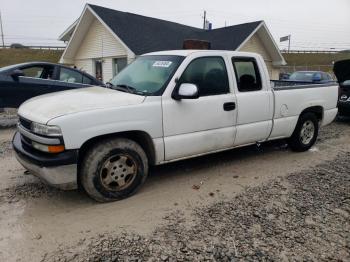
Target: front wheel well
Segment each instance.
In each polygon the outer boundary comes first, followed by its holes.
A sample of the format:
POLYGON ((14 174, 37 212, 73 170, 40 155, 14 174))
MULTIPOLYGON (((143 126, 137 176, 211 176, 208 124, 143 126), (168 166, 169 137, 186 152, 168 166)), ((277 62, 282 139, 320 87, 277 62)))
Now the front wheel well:
POLYGON ((83 159, 85 154, 89 149, 100 141, 102 140, 116 138, 124 138, 132 140, 139 144, 145 152, 147 156, 148 160, 150 164, 155 164, 156 160, 156 155, 154 145, 151 136, 147 133, 143 131, 127 131, 125 132, 121 132, 103 135, 91 138, 82 145, 79 150, 78 166, 80 166, 81 162, 83 159))

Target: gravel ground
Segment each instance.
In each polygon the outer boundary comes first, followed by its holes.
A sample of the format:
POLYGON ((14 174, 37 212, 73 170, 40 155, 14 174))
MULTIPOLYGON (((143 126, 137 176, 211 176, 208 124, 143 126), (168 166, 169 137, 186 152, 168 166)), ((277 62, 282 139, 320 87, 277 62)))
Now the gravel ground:
POLYGON ((17 111, 13 109, 6 109, 5 112, 0 112, 0 129, 9 128, 15 126, 17 123, 18 122, 17 111))
POLYGON ((1 142, 0 140, 0 158, 11 154, 12 152, 12 146, 11 141, 7 141, 1 142))
POLYGON ((341 117, 343 118, 338 118, 338 120, 330 125, 320 128, 319 132, 318 141, 319 142, 325 142, 331 139, 336 139, 340 137, 345 133, 343 132, 348 132, 347 126, 348 127, 350 122, 350 118, 341 117))
POLYGON ((54 261, 185 261, 201 261, 206 260, 229 261, 289 261, 350 261, 350 172, 350 153, 340 153, 335 160, 326 162, 311 169, 282 178, 275 179, 261 186, 248 188, 241 194, 230 200, 223 201, 204 207, 196 208, 193 212, 193 220, 189 221, 178 211, 164 218, 169 222, 164 226, 158 227, 150 236, 144 236, 128 233, 119 234, 105 233, 91 239, 83 239, 73 247, 62 247, 58 250, 45 256, 43 260, 54 261))
POLYGON ((44 197, 49 198, 64 193, 59 190, 49 186, 43 183, 38 179, 34 177, 31 177, 31 182, 26 181, 25 183, 20 183, 12 187, 10 187, 0 190, 0 204, 4 202, 11 203, 19 202, 21 200, 26 200, 30 198, 34 199, 37 198, 42 198, 44 197))

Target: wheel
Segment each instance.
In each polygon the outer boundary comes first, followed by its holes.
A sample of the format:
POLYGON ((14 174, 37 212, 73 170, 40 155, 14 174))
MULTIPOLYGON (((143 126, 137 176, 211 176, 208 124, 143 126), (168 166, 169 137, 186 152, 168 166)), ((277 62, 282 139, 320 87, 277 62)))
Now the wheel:
POLYGON ((288 142, 288 143, 290 147, 293 151, 301 152, 309 150, 312 147, 316 141, 318 135, 318 131, 319 127, 318 120, 315 114, 311 113, 306 113, 302 115, 301 115, 299 119, 296 127, 291 137, 288 142))
POLYGON ((81 184, 83 188, 89 196, 99 202, 108 202, 123 199, 132 195, 140 188, 147 178, 148 172, 148 160, 144 151, 140 145, 131 140, 122 138, 104 140, 88 150, 83 160, 81 170, 79 177, 81 184))

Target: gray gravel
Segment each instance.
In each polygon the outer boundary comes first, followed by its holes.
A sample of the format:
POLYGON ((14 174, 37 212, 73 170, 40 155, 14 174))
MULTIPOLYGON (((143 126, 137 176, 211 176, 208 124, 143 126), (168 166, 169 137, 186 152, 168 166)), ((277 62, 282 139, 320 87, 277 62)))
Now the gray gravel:
POLYGON ((350 120, 347 118, 340 118, 342 119, 338 119, 338 121, 334 122, 330 125, 320 128, 318 139, 318 142, 326 142, 332 139, 336 139, 341 137, 344 132, 348 132, 348 128, 350 127, 350 120))
POLYGON ((0 141, 0 158, 8 155, 12 154, 12 145, 11 141, 7 141, 3 142, 0 141))
POLYGON ((17 113, 17 111, 13 109, 11 110, 7 110, 4 112, 0 112, 0 129, 8 128, 13 127, 17 124, 18 120, 17 113))
POLYGON ((207 260, 226 261, 293 261, 350 261, 350 163, 350 152, 340 154, 335 160, 326 162, 312 169, 272 181, 261 186, 246 189, 243 193, 232 199, 216 203, 206 207, 198 208, 193 211, 193 221, 187 221, 181 213, 175 212, 164 219, 169 220, 166 226, 159 227, 149 236, 142 236, 130 233, 117 234, 110 233, 102 234, 91 239, 82 239, 75 247, 63 248, 51 254, 47 254, 44 259, 50 261, 199 261, 207 260))
POLYGON ((20 184, 0 190, 0 203, 4 202, 11 203, 17 202, 21 200, 25 200, 39 198, 56 196, 63 193, 63 192, 59 190, 45 184, 34 177, 30 177, 32 181, 20 184))

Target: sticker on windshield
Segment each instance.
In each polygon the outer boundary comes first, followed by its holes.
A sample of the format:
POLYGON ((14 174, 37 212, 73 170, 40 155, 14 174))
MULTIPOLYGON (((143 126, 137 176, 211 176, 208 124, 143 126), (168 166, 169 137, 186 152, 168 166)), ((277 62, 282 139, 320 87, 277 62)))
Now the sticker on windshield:
POLYGON ((155 63, 154 61, 153 67, 160 67, 167 68, 171 66, 172 62, 170 61, 156 61, 155 63))

